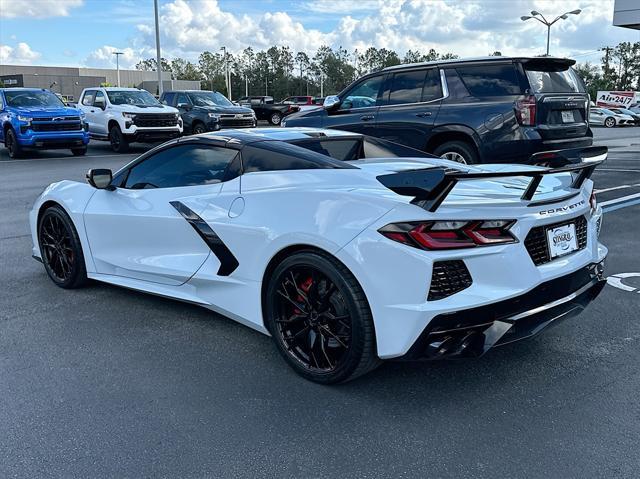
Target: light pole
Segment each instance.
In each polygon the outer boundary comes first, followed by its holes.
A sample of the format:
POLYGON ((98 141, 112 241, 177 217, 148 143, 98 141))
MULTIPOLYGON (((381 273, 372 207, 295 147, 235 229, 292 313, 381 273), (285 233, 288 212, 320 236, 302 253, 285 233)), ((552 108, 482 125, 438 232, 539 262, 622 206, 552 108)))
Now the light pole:
POLYGON ((530 19, 534 19, 545 25, 547 28, 547 39, 546 56, 550 56, 549 55, 550 29, 553 24, 562 19, 563 20, 568 18, 568 15, 578 15, 581 13, 581 9, 577 9, 572 11, 567 12, 557 17, 552 21, 550 22, 540 13, 536 11, 531 11, 531 15, 522 16, 519 18, 523 21, 526 21, 530 19))
POLYGON ((120 87, 120 80, 119 61, 119 56, 125 54, 122 52, 111 52, 116 56, 116 60, 117 78, 117 87, 120 87))
POLYGON ((227 51, 225 46, 222 46, 219 50, 223 51, 223 55, 225 71, 225 82, 227 90, 227 96, 230 101, 231 101, 230 79, 228 67, 227 55, 227 51))
POLYGON ((158 85, 158 93, 159 97, 162 96, 163 91, 162 78, 161 47, 160 49, 159 21, 159 17, 158 0, 154 0, 155 26, 156 48, 157 71, 158 85))

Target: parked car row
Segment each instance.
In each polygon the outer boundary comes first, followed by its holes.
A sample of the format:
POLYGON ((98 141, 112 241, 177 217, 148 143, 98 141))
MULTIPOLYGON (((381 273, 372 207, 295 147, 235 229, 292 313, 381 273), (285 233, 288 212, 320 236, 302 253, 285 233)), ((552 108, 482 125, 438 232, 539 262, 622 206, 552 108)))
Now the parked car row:
POLYGON ((288 103, 276 103, 273 97, 269 96, 246 96, 240 98, 238 101, 239 104, 252 109, 255 113, 258 120, 265 120, 274 125, 280 125, 284 117, 300 111, 300 107, 290 102, 288 103))
POLYGON ((617 126, 640 126, 640 113, 636 113, 628 109, 620 108, 609 108, 591 107, 589 117, 589 121, 591 125, 597 125, 609 128, 617 126))

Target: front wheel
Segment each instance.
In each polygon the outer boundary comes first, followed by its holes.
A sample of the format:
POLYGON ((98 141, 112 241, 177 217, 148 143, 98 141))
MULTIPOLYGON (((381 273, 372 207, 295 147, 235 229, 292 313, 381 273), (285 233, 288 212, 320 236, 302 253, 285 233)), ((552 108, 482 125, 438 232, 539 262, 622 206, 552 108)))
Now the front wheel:
POLYGON ((605 127, 610 128, 614 127, 616 124, 616 122, 614 118, 613 117, 609 117, 605 119, 604 124, 605 127))
POLYGON ((70 218, 60 206, 51 206, 41 216, 38 223, 38 237, 42 261, 49 276, 56 285, 62 288, 69 289, 81 287, 88 281, 82 247, 76 230, 70 218))
POLYGON ((376 352, 376 343, 372 315, 365 294, 355 278, 345 266, 327 254, 314 251, 303 251, 289 256, 277 266, 268 282, 265 301, 265 322, 275 341, 279 351, 287 362, 298 374, 314 382, 330 384, 351 380, 375 368, 380 362, 376 352))
POLYGON ((117 153, 125 153, 129 150, 129 145, 127 140, 122 133, 120 127, 116 125, 111 127, 109 134, 109 138, 112 149, 114 151, 117 153))
POLYGON ((269 121, 272 125, 278 125, 281 123, 282 119, 282 115, 279 113, 274 113, 270 116, 269 121))
POLYGON ((206 132, 206 129, 203 123, 198 122, 192 126, 192 134, 195 135, 202 134, 206 132))
POLYGON ((18 142, 17 137, 13 129, 10 128, 6 130, 5 139, 5 145, 8 151, 9 158, 19 158, 22 154, 22 148, 18 142))

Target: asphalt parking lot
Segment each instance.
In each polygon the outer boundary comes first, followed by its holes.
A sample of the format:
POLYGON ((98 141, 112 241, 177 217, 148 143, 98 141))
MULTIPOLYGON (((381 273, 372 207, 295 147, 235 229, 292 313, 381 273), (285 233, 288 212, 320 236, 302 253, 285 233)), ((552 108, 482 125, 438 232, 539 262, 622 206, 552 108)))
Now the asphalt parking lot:
POLYGON ((43 152, 27 160, 11 161, 0 151, 0 260, 3 286, 0 290, 0 477, 444 477, 638 477, 640 425, 640 254, 640 205, 632 195, 640 195, 640 127, 613 130, 595 129, 597 143, 611 145, 609 161, 594 173, 600 203, 608 202, 600 240, 609 247, 606 274, 639 273, 623 281, 632 292, 608 285, 586 312, 528 341, 495 349, 479 360, 423 363, 388 362, 368 376, 339 387, 324 387, 304 381, 285 365, 269 338, 204 309, 97 283, 81 290, 63 291, 52 284, 40 263, 32 260, 27 214, 38 194, 51 182, 63 179, 81 180, 90 166, 116 169, 146 149, 141 146, 128 155, 114 155, 103 142, 91 146, 87 158, 73 158, 65 152, 43 152), (614 201, 628 196, 631 203, 614 201))

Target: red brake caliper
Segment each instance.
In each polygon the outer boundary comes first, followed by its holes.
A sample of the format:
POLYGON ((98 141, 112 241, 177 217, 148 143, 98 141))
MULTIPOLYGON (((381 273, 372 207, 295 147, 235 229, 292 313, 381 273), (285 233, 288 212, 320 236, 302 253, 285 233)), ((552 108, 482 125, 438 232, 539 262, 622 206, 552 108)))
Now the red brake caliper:
MULTIPOLYGON (((303 292, 308 293, 309 289, 310 289, 313 282, 311 277, 308 277, 308 278, 300 283, 299 287, 303 292)), ((296 299, 299 303, 306 304, 302 295, 298 295, 296 299)), ((301 314, 300 310, 296 309, 295 312, 297 314, 301 314)))

